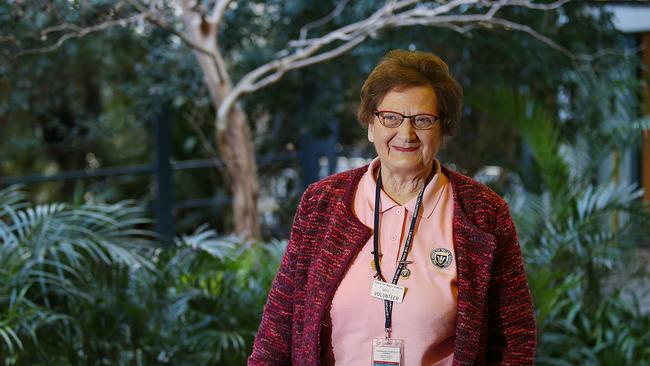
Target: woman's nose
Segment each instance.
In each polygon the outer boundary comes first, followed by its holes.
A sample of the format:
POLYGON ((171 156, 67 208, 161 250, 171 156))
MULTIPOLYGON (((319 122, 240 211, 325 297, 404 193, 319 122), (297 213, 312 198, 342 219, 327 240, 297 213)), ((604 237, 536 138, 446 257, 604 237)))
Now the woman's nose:
POLYGON ((398 135, 407 141, 411 141, 417 138, 416 132, 411 123, 411 122, 410 118, 405 117, 400 126, 398 126, 398 135))

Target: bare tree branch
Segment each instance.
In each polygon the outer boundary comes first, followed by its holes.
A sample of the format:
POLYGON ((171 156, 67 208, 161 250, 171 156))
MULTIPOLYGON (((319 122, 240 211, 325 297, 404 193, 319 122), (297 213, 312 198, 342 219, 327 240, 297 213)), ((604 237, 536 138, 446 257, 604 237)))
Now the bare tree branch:
MULTIPOLYGON (((504 7, 518 7, 545 11, 559 8, 572 0, 559 0, 549 3, 540 3, 530 0, 501 0, 495 1, 475 0, 427 1, 409 0, 389 0, 369 17, 315 38, 307 38, 308 30, 327 24, 342 12, 350 0, 341 0, 334 10, 324 17, 302 27, 298 40, 290 41, 277 59, 258 67, 247 74, 233 87, 225 87, 226 95, 221 98, 217 118, 217 131, 224 131, 227 126, 227 117, 234 104, 243 95, 257 90, 277 81, 287 72, 339 56, 385 29, 418 25, 445 27, 465 35, 476 27, 499 27, 523 32, 572 58, 577 58, 570 51, 528 26, 495 16, 504 7), (470 5, 475 9, 485 9, 482 13, 463 14, 470 5)), ((45 47, 23 51, 19 55, 47 52, 59 47, 69 39, 76 38, 114 26, 146 20, 177 36, 188 46, 214 63, 219 84, 231 85, 224 61, 215 42, 219 26, 232 0, 216 0, 209 18, 205 16, 205 10, 191 0, 180 0, 190 36, 178 30, 164 18, 155 1, 151 1, 149 10, 137 0, 127 0, 139 13, 126 18, 107 21, 91 27, 81 28, 67 23, 44 29, 43 36, 53 32, 66 31, 55 44, 45 47), (197 34, 198 29, 211 34, 197 34)))
POLYGON ((628 50, 624 50, 622 53, 620 49, 607 48, 598 50, 598 51, 592 54, 585 55, 583 54, 576 55, 576 59, 587 62, 582 64, 587 66, 587 63, 606 56, 620 56, 624 58, 630 57, 634 55, 641 55, 646 48, 646 46, 642 45, 628 50))
MULTIPOLYGON (((225 64, 221 57, 212 50, 194 41, 188 36, 181 31, 178 30, 171 24, 161 16, 149 17, 148 21, 166 31, 178 37, 185 45, 198 52, 210 58, 215 65, 218 72, 219 79, 223 81, 230 82, 229 76, 226 71, 225 64)), ((137 0, 126 0, 139 11, 142 12, 146 11, 146 7, 137 0)), ((231 0, 223 1, 224 2, 228 2, 231 0)))
MULTIPOLYGON (((468 28, 458 26, 459 23, 466 23, 475 24, 484 27, 500 26, 506 29, 510 29, 520 31, 528 34, 534 38, 561 52, 570 58, 575 59, 576 55, 551 39, 541 34, 530 27, 525 25, 510 21, 506 19, 490 17, 486 15, 461 15, 439 16, 434 18, 424 17, 404 17, 401 15, 389 21, 396 27, 400 27, 416 25, 435 26, 439 26, 448 27, 453 26, 458 27, 463 31, 460 33, 465 33, 468 28)), ((455 27, 450 28, 456 30, 455 27)))
POLYGON ((47 36, 50 33, 69 30, 71 31, 78 32, 82 29, 80 27, 74 24, 67 23, 63 23, 56 26, 49 27, 44 29, 40 32, 42 38, 47 36))
POLYGON ((210 16, 210 21, 214 23, 217 27, 220 27, 220 24, 228 8, 228 7, 232 0, 217 0, 217 1, 214 6, 213 10, 210 16))
POLYGON ((548 46, 559 51, 564 54, 571 59, 578 57, 569 50, 547 37, 528 26, 517 23, 504 19, 499 18, 495 18, 490 21, 490 24, 500 25, 507 29, 512 29, 520 31, 528 34, 534 38, 544 43, 548 46))
POLYGON ((538 10, 553 10, 561 7, 572 0, 559 0, 552 3, 546 3, 548 4, 540 3, 535 3, 534 1, 526 0, 501 0, 500 3, 503 3, 503 6, 514 7, 524 7, 529 9, 538 10))
POLYGON ((59 37, 57 41, 53 44, 48 46, 37 48, 27 49, 17 53, 14 57, 16 58, 28 55, 51 52, 61 47, 68 40, 77 38, 81 38, 89 34, 93 33, 117 26, 123 26, 145 20, 153 16, 158 12, 154 11, 147 11, 127 17, 118 19, 112 19, 92 26, 80 28, 69 24, 63 24, 58 26, 47 28, 43 31, 42 35, 46 38, 48 33, 65 30, 70 30, 70 32, 65 33, 59 37))
MULTIPOLYGON (((218 21, 209 20, 198 10, 190 6, 189 0, 180 0, 181 6, 183 10, 183 19, 189 36, 181 37, 185 42, 208 57, 214 64, 214 71, 216 72, 219 85, 231 84, 231 80, 226 68, 225 63, 217 45, 219 26, 218 21)), ((228 0, 220 0, 224 7, 223 12, 225 10, 228 0)), ((211 93, 215 93, 214 89, 211 93)))
POLYGON ((341 0, 339 4, 335 8, 333 11, 324 17, 317 20, 309 23, 301 27, 299 35, 299 40, 304 40, 307 36, 308 31, 314 28, 316 28, 324 25, 331 21, 339 15, 345 7, 348 4, 349 0, 341 0))
POLYGON ((463 25, 463 26, 458 25, 454 24, 440 24, 436 26, 442 28, 447 28, 457 33, 468 36, 470 38, 471 38, 471 34, 470 32, 475 29, 476 29, 476 26, 472 24, 463 25))
MULTIPOLYGON (((342 27, 320 37, 308 39, 302 36, 307 34, 301 30, 301 37, 295 41, 290 41, 287 48, 279 53, 280 57, 253 70, 244 76, 225 97, 217 112, 217 131, 226 131, 229 111, 241 96, 255 91, 279 80, 286 72, 330 59, 348 51, 383 29, 420 25, 443 27, 465 34, 476 27, 501 27, 526 33, 571 58, 576 59, 575 55, 548 37, 541 34, 528 26, 494 16, 504 7, 519 7, 545 11, 558 8, 572 0, 560 0, 544 4, 526 0, 504 0, 489 2, 481 0, 454 0, 443 3, 421 3, 412 8, 410 6, 417 4, 418 0, 404 0, 400 1, 390 1, 366 19, 342 27), (476 5, 485 9, 484 13, 462 14, 463 9, 470 5, 476 5), (326 49, 339 41, 343 43, 331 49, 326 49)), ((326 22, 331 20, 329 15, 319 21, 326 22)))
MULTIPOLYGON (((356 38, 358 32, 371 29, 379 23, 381 23, 382 19, 390 16, 396 11, 417 3, 419 0, 403 0, 397 2, 393 1, 389 1, 382 7, 369 17, 358 22, 350 24, 339 29, 331 32, 322 37, 310 39, 294 41, 289 41, 289 48, 298 47, 326 45, 338 40, 343 41, 348 41, 356 38)), ((480 0, 456 0, 451 2, 460 4, 464 3, 475 3, 480 0)))

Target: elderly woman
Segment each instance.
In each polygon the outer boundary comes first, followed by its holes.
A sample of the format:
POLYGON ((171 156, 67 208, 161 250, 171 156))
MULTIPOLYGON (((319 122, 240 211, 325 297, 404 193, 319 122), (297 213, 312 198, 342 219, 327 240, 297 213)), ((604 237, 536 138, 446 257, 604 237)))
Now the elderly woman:
POLYGON ((450 74, 447 65, 434 54, 396 50, 388 53, 371 73, 362 88, 358 119, 367 129, 369 141, 374 144, 378 156, 367 166, 328 177, 310 186, 304 194, 298 207, 287 249, 269 295, 248 365, 482 365, 486 364, 515 365, 533 364, 536 339, 534 313, 517 237, 506 203, 489 188, 440 164, 435 157, 446 136, 452 135, 461 117, 463 90, 450 74))

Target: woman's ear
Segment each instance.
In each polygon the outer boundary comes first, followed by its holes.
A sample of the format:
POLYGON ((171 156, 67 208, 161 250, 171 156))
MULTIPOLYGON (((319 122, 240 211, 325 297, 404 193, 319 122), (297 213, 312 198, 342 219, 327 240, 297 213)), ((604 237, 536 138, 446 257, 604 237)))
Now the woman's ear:
POLYGON ((373 123, 369 123, 367 127, 368 131, 368 141, 372 143, 374 143, 374 138, 373 134, 374 130, 374 125, 373 123))
POLYGON ((439 147, 439 151, 445 149, 449 140, 453 137, 445 134, 444 133, 441 137, 441 139, 439 147))

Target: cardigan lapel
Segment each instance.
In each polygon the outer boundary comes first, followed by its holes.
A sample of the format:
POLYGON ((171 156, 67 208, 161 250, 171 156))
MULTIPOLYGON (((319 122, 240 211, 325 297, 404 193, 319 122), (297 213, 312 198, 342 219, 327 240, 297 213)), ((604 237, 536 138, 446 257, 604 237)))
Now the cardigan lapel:
POLYGON ((449 177, 452 184, 454 201, 453 238, 457 262, 458 284, 458 304, 454 364, 472 364, 480 347, 480 334, 486 334, 483 328, 488 327, 485 320, 486 312, 486 298, 494 252, 496 248, 496 239, 493 235, 478 228, 465 212, 466 201, 481 199, 465 191, 463 182, 455 172, 445 169, 445 174, 449 177))
POLYGON ((345 187, 345 191, 336 192, 340 198, 332 209, 332 215, 338 219, 327 222, 331 226, 322 230, 324 235, 317 251, 317 255, 311 267, 313 275, 308 277, 308 298, 316 301, 307 301, 306 306, 314 308, 307 312, 318 316, 305 321, 305 327, 314 327, 310 330, 315 336, 314 343, 310 346, 319 351, 321 331, 325 317, 325 313, 330 306, 335 291, 348 268, 362 246, 368 241, 372 234, 372 230, 364 225, 352 212, 352 203, 358 182, 365 170, 358 169, 353 172, 351 180, 345 187))

